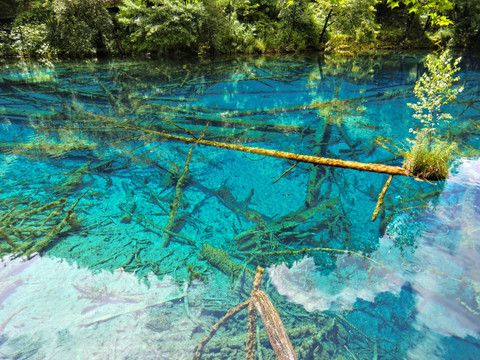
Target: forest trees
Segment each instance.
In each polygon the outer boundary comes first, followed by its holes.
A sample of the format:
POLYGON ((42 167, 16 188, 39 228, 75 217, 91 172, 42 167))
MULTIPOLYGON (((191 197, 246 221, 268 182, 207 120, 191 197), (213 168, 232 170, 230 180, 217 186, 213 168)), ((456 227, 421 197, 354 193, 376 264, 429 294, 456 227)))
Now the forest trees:
POLYGON ((316 10, 319 18, 322 19, 323 24, 319 39, 320 44, 327 43, 326 47, 333 48, 337 48, 352 42, 358 45, 374 44, 380 27, 376 20, 376 6, 381 0, 316 0, 316 10), (327 32, 328 28, 332 31, 327 32))
POLYGON ((303 50, 315 43, 316 25, 310 5, 306 0, 300 0, 293 2, 270 0, 260 0, 253 2, 246 0, 237 1, 223 0, 194 0, 190 1, 178 0, 125 0, 120 7, 119 22, 127 27, 129 35, 125 46, 133 50, 140 50, 163 54, 179 51, 185 52, 239 53, 249 53, 270 51, 303 50))
POLYGON ((387 2, 391 8, 399 7, 401 2, 407 5, 410 13, 421 14, 421 13, 426 14, 427 18, 427 22, 425 27, 428 27, 430 23, 440 26, 445 26, 453 24, 453 23, 446 15, 447 12, 453 9, 454 5, 452 0, 431 0, 427 1, 413 0, 405 0, 401 1, 393 0, 387 0, 387 2))
POLYGON ((16 14, 11 27, 9 36, 3 34, 6 40, 0 48, 0 54, 7 55, 16 55, 34 57, 58 57, 81 58, 88 56, 96 55, 98 50, 111 46, 111 36, 113 23, 110 15, 104 6, 102 1, 94 0, 34 0, 32 1, 16 1, 14 10, 16 14))
POLYGON ((79 58, 91 55, 95 55, 99 50, 106 48, 111 48, 111 34, 113 30, 113 22, 108 12, 98 0, 53 0, 52 4, 53 12, 48 28, 46 40, 49 45, 62 56, 66 57, 79 58))
POLYGON ((478 1, 458 0, 243 0, 0 0, 0 56, 51 57, 81 58, 102 55, 156 54, 169 55, 183 53, 204 55, 276 52, 297 52, 309 50, 339 51, 344 50, 385 47, 418 47, 451 46, 470 47, 480 44, 480 5, 478 1))
POLYGON ((205 8, 201 2, 176 0, 163 1, 159 0, 148 1, 126 0, 120 5, 119 22, 125 26, 129 37, 125 43, 130 50, 134 52, 152 51, 155 50, 160 53, 165 53, 177 51, 185 51, 195 47, 197 40, 200 35, 200 30, 205 14, 205 8))

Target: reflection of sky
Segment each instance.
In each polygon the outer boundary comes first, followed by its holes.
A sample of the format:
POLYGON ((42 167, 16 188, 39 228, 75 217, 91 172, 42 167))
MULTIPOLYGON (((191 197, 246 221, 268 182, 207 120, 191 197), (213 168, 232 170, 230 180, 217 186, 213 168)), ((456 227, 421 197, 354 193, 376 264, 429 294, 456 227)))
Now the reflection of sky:
POLYGON ((358 298, 373 302, 379 293, 388 292, 396 295, 407 285, 415 296, 415 329, 422 332, 429 329, 425 342, 412 349, 410 355, 415 358, 436 339, 446 335, 464 338, 468 336, 480 339, 480 260, 478 252, 480 245, 480 214, 478 207, 480 196, 480 160, 463 160, 452 173, 438 202, 421 216, 422 226, 408 216, 399 214, 390 225, 386 235, 380 239, 380 247, 370 258, 379 264, 354 255, 338 255, 336 271, 324 275, 315 265, 313 259, 307 257, 295 263, 290 269, 284 264, 270 267, 268 271, 274 284, 280 293, 292 301, 303 305, 307 311, 323 310, 352 310, 358 298), (402 251, 395 244, 403 227, 410 228, 410 233, 415 233, 417 248, 402 251))
MULTIPOLYGON (((10 260, 4 258, 0 264, 0 358, 59 359, 112 359, 116 358, 155 359, 165 358, 189 359, 199 340, 191 337, 198 325, 195 321, 197 314, 194 304, 190 305, 188 315, 182 303, 187 293, 187 289, 166 276, 162 281, 153 275, 141 281, 133 274, 118 270, 113 272, 104 271, 97 273, 51 258, 37 256, 28 262, 20 259, 10 260), (183 344, 181 349, 178 345, 179 341, 183 344)), ((201 283, 193 283, 188 290, 190 300, 205 291, 201 283)))

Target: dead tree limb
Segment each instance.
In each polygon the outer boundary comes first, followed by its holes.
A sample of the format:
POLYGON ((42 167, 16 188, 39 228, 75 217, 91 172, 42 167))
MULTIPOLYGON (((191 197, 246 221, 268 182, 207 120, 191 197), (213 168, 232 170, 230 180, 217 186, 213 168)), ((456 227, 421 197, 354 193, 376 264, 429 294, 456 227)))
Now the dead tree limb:
POLYGON ((250 298, 228 311, 226 315, 212 327, 209 333, 204 337, 193 355, 192 360, 196 360, 200 359, 203 349, 208 342, 223 324, 227 320, 243 309, 248 306, 249 310, 247 348, 247 360, 254 359, 255 340, 251 339, 256 336, 255 332, 256 324, 256 313, 255 316, 255 322, 251 316, 256 311, 260 314, 269 338, 273 349, 278 360, 298 360, 278 313, 265 292, 260 289, 264 269, 257 267, 254 283, 250 298))
POLYGON ((173 227, 179 207, 180 207, 181 199, 183 195, 182 187, 185 180, 187 176, 189 169, 189 162, 190 162, 193 150, 196 147, 203 137, 208 127, 208 123, 203 132, 199 138, 193 139, 194 143, 189 150, 185 164, 184 171, 181 176, 178 180, 176 186, 175 195, 168 221, 165 226, 165 230, 162 237, 163 243, 163 247, 168 247, 170 240, 170 234, 168 233, 173 227))
POLYGON ((203 349, 208 342, 215 334, 222 325, 229 319, 234 316, 234 315, 248 306, 251 300, 250 298, 243 302, 227 312, 225 316, 221 319, 213 326, 208 334, 204 337, 199 345, 196 350, 192 360, 197 360, 201 357, 203 349))
POLYGON ((271 183, 274 184, 277 182, 285 175, 295 168, 298 164, 298 162, 297 162, 288 169, 281 174, 276 180, 271 183))
MULTIPOLYGON (((257 323, 257 313, 254 305, 252 301, 250 301, 248 308, 247 338, 246 349, 246 360, 255 360, 255 353, 257 333, 256 331, 257 323)), ((255 293, 256 291, 260 290, 261 283, 264 271, 261 267, 257 267, 257 271, 256 273, 252 291, 251 294, 251 298, 255 293)))
POLYGON ((83 193, 67 211, 62 221, 58 224, 52 227, 46 235, 40 240, 34 244, 31 242, 22 247, 22 252, 23 250, 25 256, 28 257, 32 256, 35 253, 39 253, 45 249, 46 247, 50 246, 53 241, 57 238, 60 233, 68 224, 71 216, 76 206, 79 202, 92 188, 91 186, 83 193))
POLYGON ((295 352, 278 313, 266 293, 262 290, 258 290, 252 295, 251 300, 259 313, 268 335, 271 344, 277 358, 277 360, 298 360, 295 352))
POLYGON ((247 146, 199 139, 197 140, 181 136, 140 128, 132 128, 131 130, 141 131, 162 137, 170 140, 179 141, 186 143, 196 143, 200 145, 208 146, 232 150, 272 157, 319 165, 337 167, 372 172, 412 177, 414 176, 407 170, 401 167, 379 164, 357 162, 306 155, 297 154, 288 152, 247 146))
POLYGON ((389 186, 393 178, 393 175, 390 175, 390 176, 387 180, 380 194, 379 195, 377 203, 371 220, 372 222, 376 220, 377 217, 380 210, 380 208, 383 202, 384 197, 389 186))

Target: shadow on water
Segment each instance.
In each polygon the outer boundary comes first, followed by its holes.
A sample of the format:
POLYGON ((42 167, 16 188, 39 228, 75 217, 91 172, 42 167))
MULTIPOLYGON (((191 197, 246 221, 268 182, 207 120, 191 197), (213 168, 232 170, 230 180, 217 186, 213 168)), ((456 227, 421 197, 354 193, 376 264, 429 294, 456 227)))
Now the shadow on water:
MULTIPOLYGON (((0 198, 0 254, 5 257, 0 270, 0 357, 69 359, 87 353, 90 358, 190 359, 201 338, 218 319, 249 296, 256 265, 267 268, 264 288, 277 308, 300 359, 473 359, 479 357, 480 282, 478 278, 480 200, 478 59, 465 56, 460 74, 465 90, 448 109, 454 118, 439 131, 459 144, 462 154, 447 182, 431 183, 395 176, 376 221, 369 221, 387 175, 301 164, 257 155, 168 141, 158 132, 198 139, 204 131, 204 139, 339 159, 401 166, 402 158, 384 148, 392 145, 407 148, 412 113, 406 104, 414 101, 412 88, 422 71, 423 54, 375 54, 358 56, 266 57, 175 63, 149 60, 48 64, 4 63, 0 73, 0 175, 3 183, 0 198)), ((221 329, 206 347, 203 359, 245 358, 246 312, 221 329)), ((258 329, 259 351, 264 359, 275 358, 262 325, 258 329)))

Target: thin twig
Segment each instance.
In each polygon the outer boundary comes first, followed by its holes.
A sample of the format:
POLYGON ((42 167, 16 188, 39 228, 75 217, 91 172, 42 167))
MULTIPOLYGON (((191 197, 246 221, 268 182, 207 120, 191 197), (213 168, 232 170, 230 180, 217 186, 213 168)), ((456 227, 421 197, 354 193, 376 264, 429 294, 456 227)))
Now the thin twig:
POLYGON ((298 161, 288 169, 281 174, 276 180, 271 183, 274 184, 280 180, 281 178, 292 170, 297 166, 299 162, 298 161))

